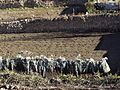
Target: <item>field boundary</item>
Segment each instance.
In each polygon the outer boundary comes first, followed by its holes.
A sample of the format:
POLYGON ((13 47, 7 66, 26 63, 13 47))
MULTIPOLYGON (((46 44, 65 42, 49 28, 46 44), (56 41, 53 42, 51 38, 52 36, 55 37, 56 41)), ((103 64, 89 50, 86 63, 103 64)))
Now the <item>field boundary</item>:
POLYGON ((119 26, 120 24, 120 15, 102 15, 88 16, 84 15, 86 16, 62 16, 52 19, 37 18, 31 18, 19 19, 12 21, 8 21, 0 22, 0 32, 1 34, 6 33, 4 34, 9 33, 33 33, 50 32, 59 32, 76 33, 77 32, 81 33, 98 32, 119 32, 120 28, 119 26))

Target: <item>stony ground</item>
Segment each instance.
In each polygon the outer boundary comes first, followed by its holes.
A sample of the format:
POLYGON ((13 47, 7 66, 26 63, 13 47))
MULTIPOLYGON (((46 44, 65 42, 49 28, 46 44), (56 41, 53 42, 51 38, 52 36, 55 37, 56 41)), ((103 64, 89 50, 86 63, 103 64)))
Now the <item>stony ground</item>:
POLYGON ((40 75, 36 74, 31 75, 19 74, 14 72, 10 72, 6 71, 8 72, 0 73, 0 90, 6 89, 9 90, 80 90, 78 89, 83 90, 101 90, 112 89, 112 90, 116 89, 116 90, 120 89, 120 77, 115 75, 113 76, 114 75, 110 75, 107 77, 100 77, 99 75, 93 76, 89 75, 89 76, 82 75, 81 77, 77 77, 70 75, 57 75, 57 78, 42 78, 40 75))

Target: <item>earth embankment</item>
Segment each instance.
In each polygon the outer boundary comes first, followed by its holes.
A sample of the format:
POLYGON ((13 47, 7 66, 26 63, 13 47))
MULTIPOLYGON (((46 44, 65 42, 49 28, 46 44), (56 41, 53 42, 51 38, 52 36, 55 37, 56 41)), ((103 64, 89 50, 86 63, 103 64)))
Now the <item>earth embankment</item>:
POLYGON ((119 32, 120 28, 119 26, 120 24, 120 15, 96 15, 90 16, 92 15, 88 16, 84 15, 85 16, 63 16, 62 18, 62 16, 55 18, 51 19, 37 18, 20 19, 12 21, 7 21, 1 22, 0 27, 0 33, 32 33, 49 32, 61 32, 74 33, 78 32, 82 33, 97 32, 119 32))

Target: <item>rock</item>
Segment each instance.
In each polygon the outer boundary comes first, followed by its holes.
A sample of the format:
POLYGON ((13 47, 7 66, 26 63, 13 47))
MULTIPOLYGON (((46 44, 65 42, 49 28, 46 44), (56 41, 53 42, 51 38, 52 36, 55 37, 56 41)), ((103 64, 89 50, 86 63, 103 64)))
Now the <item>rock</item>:
POLYGON ((49 82, 53 84, 60 84, 61 82, 61 80, 59 79, 50 79, 50 81, 49 82))
POLYGON ((0 74, 0 77, 5 78, 5 79, 9 77, 11 75, 7 74, 0 74))
POLYGON ((1 89, 9 89, 10 86, 8 85, 2 85, 0 88, 1 89))
POLYGON ((21 88, 18 86, 13 86, 11 89, 19 90, 21 88))
POLYGON ((7 90, 4 88, 0 88, 0 90, 7 90))

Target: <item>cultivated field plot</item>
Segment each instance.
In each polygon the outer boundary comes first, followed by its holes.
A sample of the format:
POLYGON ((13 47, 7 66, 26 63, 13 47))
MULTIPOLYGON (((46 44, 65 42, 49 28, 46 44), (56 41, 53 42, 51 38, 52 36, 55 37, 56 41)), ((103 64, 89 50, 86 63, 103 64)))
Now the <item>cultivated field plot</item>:
POLYGON ((106 51, 97 50, 97 52, 95 49, 98 44, 99 44, 100 40, 99 40, 102 36, 102 34, 79 34, 61 33, 28 33, 26 34, 1 34, 0 37, 0 55, 2 56, 9 57, 7 56, 12 57, 17 56, 15 55, 21 51, 25 51, 26 50, 32 52, 31 56, 32 55, 39 55, 44 54, 42 55, 50 56, 52 54, 56 56, 57 57, 61 56, 65 56, 67 58, 72 59, 76 57, 79 53, 81 54, 83 58, 88 58, 93 57, 94 59, 98 59, 102 57, 106 52, 106 51))
MULTIPOLYGON (((108 51, 110 52, 110 56, 112 55, 116 57, 117 53, 118 53, 118 57, 116 58, 119 58, 119 53, 115 51, 117 50, 115 49, 120 50, 119 45, 119 38, 117 38, 120 34, 101 33, 99 34, 94 33, 84 34, 66 33, 61 33, 59 32, 55 33, 32 33, 12 34, 0 34, 0 55, 6 57, 14 57, 21 51, 26 51, 26 50, 31 52, 31 56, 39 55, 43 54, 44 55, 49 56, 52 54, 56 56, 57 57, 61 56, 65 56, 68 59, 73 59, 80 53, 82 56, 82 58, 89 58, 91 57, 97 60, 101 59, 104 54, 107 53, 107 49, 98 49, 99 45, 103 48, 105 44, 107 48, 108 46, 108 51), (116 42, 115 45, 111 43, 116 42), (112 50, 113 52, 111 54, 110 50, 112 50), (106 43, 107 40, 107 45, 106 43)), ((39 74, 35 74, 27 75, 23 73, 19 74, 20 73, 5 71, 4 73, 3 70, 0 74, 0 88, 1 88, 5 86, 10 85, 14 88, 16 88, 15 90, 42 90, 71 90, 86 89, 84 90, 90 89, 94 90, 93 89, 97 90, 102 89, 100 90, 109 89, 119 89, 120 85, 120 77, 115 75, 111 75, 111 73, 107 78, 105 77, 100 77, 100 75, 90 76, 92 75, 82 75, 79 77, 74 76, 70 75, 56 75, 55 73, 55 79, 54 79, 50 76, 46 78, 42 78, 39 74)), ((110 58, 110 65, 119 67, 118 63, 118 59, 113 58, 110 58)), ((115 69, 110 69, 113 70, 115 69)))

